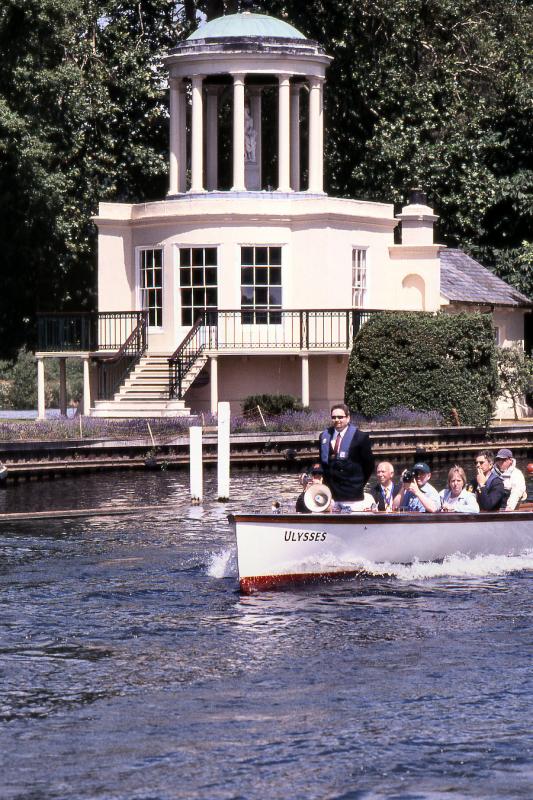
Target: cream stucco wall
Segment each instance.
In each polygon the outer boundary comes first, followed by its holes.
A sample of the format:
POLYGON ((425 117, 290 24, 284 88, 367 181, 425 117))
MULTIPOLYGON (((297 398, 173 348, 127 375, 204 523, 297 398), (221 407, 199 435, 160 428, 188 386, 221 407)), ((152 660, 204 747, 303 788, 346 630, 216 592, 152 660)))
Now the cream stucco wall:
MULTIPOLYGON (((239 414, 242 409, 242 402, 247 396, 257 394, 290 394, 301 399, 301 357, 294 355, 243 356, 237 355, 222 356, 218 355, 218 369, 219 401, 230 402, 232 414, 239 414)), ((329 407, 332 403, 342 401, 344 396, 344 386, 348 361, 348 355, 310 355, 309 360, 309 384, 312 409, 319 410, 329 407)), ((210 412, 210 381, 200 386, 193 385, 185 394, 186 405, 193 408, 198 412, 210 412)), ((205 371, 210 372, 209 361, 205 371)))
POLYGON ((177 264, 179 246, 216 246, 218 250, 218 308, 235 310, 240 309, 240 246, 249 244, 282 246, 283 309, 321 309, 350 308, 352 301, 352 248, 365 248, 367 252, 367 280, 365 308, 410 309, 418 306, 429 311, 440 308, 439 247, 431 245, 393 245, 393 231, 397 224, 392 205, 297 194, 260 193, 211 193, 140 205, 102 204, 96 222, 99 228, 99 309, 129 310, 139 306, 135 260, 138 247, 164 247, 163 304, 163 325, 161 330, 150 331, 149 347, 152 352, 172 352, 189 330, 180 324, 179 305, 180 297, 177 264))

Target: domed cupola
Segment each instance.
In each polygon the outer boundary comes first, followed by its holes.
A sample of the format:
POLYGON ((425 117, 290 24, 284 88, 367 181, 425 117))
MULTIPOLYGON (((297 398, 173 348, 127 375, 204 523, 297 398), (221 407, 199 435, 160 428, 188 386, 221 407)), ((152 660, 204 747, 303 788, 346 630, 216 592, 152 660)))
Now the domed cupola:
POLYGON ((169 52, 165 59, 170 75, 170 195, 220 190, 221 155, 230 158, 231 186, 226 186, 233 192, 259 191, 276 186, 277 191, 285 193, 305 191, 317 194, 323 193, 323 87, 326 69, 331 59, 317 42, 308 39, 290 23, 262 14, 243 11, 206 22, 169 52), (190 150, 190 185, 187 186, 187 150, 190 150), (231 130, 222 126, 223 119, 231 119, 231 130), (225 131, 230 140, 225 148, 221 139, 225 131), (187 148, 187 130, 189 126, 191 142, 187 148), (308 149, 308 159, 302 151, 304 142, 308 149), (277 130, 271 126, 277 117, 277 130), (189 96, 192 108, 188 113, 189 96))

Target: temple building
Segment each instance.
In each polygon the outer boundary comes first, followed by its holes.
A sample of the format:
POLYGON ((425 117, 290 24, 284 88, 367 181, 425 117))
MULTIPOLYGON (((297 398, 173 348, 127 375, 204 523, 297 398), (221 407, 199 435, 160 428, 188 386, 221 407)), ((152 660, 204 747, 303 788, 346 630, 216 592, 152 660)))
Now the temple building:
POLYGON ((524 315, 532 308, 529 300, 461 252, 433 242, 436 217, 421 190, 412 190, 399 216, 391 204, 330 197, 323 191, 324 135, 323 98, 330 59, 321 46, 282 20, 246 11, 207 22, 165 56, 170 88, 169 193, 160 201, 137 204, 101 202, 95 222, 98 228, 98 313, 67 320, 59 315, 42 319, 39 354, 39 415, 44 415, 44 357, 82 356, 85 369, 84 413, 100 416, 163 416, 216 411, 218 401, 229 401, 235 414, 246 396, 263 392, 293 394, 311 408, 322 409, 343 398, 346 369, 355 334, 370 315, 381 310, 481 310, 493 313, 499 344, 523 343, 524 315))

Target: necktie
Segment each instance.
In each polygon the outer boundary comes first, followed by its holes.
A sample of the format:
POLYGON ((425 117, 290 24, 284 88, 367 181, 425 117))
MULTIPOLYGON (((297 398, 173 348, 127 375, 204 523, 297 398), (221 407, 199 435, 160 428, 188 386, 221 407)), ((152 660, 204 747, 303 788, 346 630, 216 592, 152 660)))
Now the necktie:
POLYGON ((341 437, 338 433, 337 436, 334 442, 334 447, 333 449, 334 455, 338 455, 340 448, 341 441, 341 437))

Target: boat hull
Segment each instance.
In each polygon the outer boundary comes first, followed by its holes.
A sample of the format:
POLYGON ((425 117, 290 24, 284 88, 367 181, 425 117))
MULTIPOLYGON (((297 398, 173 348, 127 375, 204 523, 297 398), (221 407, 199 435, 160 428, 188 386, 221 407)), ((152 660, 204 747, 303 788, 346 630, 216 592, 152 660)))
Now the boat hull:
POLYGON ((286 584, 355 575, 364 571, 366 563, 379 564, 407 564, 417 561, 437 561, 455 554, 474 555, 519 555, 533 547, 533 514, 529 511, 504 513, 464 514, 442 514, 376 513, 346 514, 229 515, 236 534, 240 589, 245 593, 286 584))

